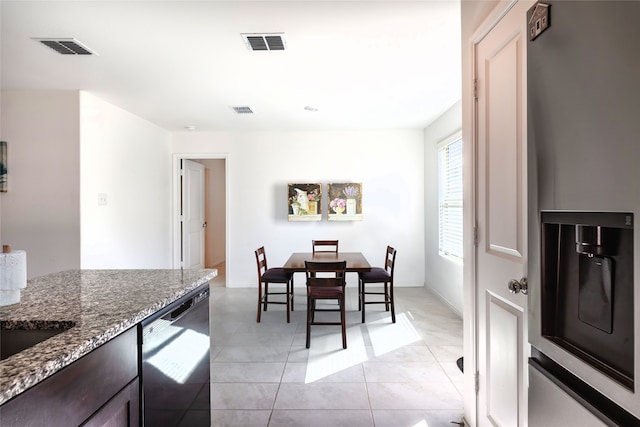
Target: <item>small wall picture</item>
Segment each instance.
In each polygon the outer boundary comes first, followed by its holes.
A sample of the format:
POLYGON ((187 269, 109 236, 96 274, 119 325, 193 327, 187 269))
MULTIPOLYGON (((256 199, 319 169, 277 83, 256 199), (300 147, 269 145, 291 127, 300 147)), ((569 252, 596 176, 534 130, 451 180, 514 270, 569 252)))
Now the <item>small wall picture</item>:
POLYGON ((345 221, 362 220, 362 183, 330 183, 327 190, 328 194, 328 220, 333 221, 345 221))
POLYGON ((288 184, 288 221, 320 221, 322 217, 321 205, 322 195, 322 184, 316 183, 305 183, 301 184, 288 184))
POLYGON ((0 192, 7 192, 8 187, 7 184, 7 177, 8 173, 7 166, 7 143, 4 141, 0 141, 0 192))

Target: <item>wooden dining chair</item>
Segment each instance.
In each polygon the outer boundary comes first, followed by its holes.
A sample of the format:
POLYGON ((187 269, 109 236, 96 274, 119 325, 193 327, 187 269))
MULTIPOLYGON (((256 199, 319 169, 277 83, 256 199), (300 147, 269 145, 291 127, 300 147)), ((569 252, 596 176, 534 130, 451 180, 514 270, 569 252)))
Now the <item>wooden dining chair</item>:
POLYGON ((325 252, 338 253, 338 240, 312 240, 312 251, 314 255, 317 252, 325 252))
POLYGON ((343 349, 347 349, 346 330, 345 297, 345 277, 346 261, 328 262, 319 262, 305 261, 307 285, 307 315, 306 348, 310 348, 311 325, 341 325, 342 329, 342 335, 343 349), (315 321, 315 313, 318 311, 340 311, 340 321, 315 321), (315 303, 319 300, 336 300, 338 303, 338 308, 318 308, 315 303))
POLYGON ((362 323, 365 323, 365 306, 368 304, 385 304, 385 311, 391 310, 392 323, 396 323, 394 297, 394 271, 396 255, 397 251, 390 246, 387 246, 384 267, 374 267, 368 272, 363 272, 359 273, 359 309, 362 313, 362 323), (377 291, 367 290, 366 285, 373 283, 384 283, 383 290, 377 291), (374 295, 383 296, 382 300, 378 299, 374 300, 366 300, 367 295, 374 295))
POLYGON ((287 323, 290 323, 290 311, 294 310, 293 279, 293 274, 287 272, 282 268, 268 268, 267 260, 264 245, 255 251, 258 273, 258 299, 257 322, 260 323, 262 309, 266 312, 269 304, 286 304, 286 309, 287 323), (278 288, 278 290, 271 291, 269 288, 269 283, 285 284, 285 289, 278 288), (274 300, 269 298, 278 295, 284 295, 286 300, 274 300))

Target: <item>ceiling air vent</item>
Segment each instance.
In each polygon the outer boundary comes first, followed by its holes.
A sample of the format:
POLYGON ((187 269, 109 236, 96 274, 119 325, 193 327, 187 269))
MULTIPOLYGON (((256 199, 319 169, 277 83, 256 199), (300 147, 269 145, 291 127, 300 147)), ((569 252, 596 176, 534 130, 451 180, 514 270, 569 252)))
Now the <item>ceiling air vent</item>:
POLYGON ((61 54, 66 55, 92 55, 96 53, 80 43, 80 42, 72 38, 60 38, 56 39, 50 38, 46 39, 42 38, 33 39, 38 41, 44 45, 47 46, 61 54))
POLYGON ((241 33, 242 37, 248 49, 254 51, 262 51, 285 50, 286 46, 284 38, 284 33, 241 33))
POLYGON ((235 106, 231 108, 238 114, 252 114, 254 113, 250 107, 248 106, 235 106))

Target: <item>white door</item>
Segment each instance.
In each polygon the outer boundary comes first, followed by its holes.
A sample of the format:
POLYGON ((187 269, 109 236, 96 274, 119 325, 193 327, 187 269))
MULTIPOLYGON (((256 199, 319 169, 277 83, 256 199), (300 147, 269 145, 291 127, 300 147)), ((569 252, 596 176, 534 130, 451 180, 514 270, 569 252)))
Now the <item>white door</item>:
POLYGON ((204 209, 204 165, 185 159, 182 160, 181 183, 181 205, 182 247, 182 265, 185 269, 190 268, 196 269, 204 267, 205 222, 204 209))
POLYGON ((527 359, 530 353, 527 336, 527 297, 522 293, 514 294, 509 291, 508 284, 513 279, 520 281, 526 273, 527 226, 526 185, 526 11, 533 3, 520 1, 516 3, 485 37, 476 45, 477 113, 476 117, 477 153, 476 199, 477 237, 476 259, 477 315, 477 373, 478 377, 477 424, 511 427, 527 425, 527 359))

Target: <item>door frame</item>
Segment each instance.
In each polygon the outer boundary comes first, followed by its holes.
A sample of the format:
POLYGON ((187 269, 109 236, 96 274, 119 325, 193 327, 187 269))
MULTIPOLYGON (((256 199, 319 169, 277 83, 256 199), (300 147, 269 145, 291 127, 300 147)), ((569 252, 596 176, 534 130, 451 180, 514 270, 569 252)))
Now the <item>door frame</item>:
POLYGON ((184 159, 188 160, 217 159, 225 160, 225 265, 226 269, 225 282, 225 287, 228 286, 230 266, 229 253, 230 232, 229 225, 229 212, 230 182, 229 178, 230 162, 230 157, 229 153, 174 153, 172 156, 172 200, 171 213, 172 235, 172 258, 173 268, 179 269, 181 261, 181 234, 179 208, 181 204, 180 171, 180 162, 184 159))
POLYGON ((467 94, 470 98, 470 102, 466 105, 470 120, 467 132, 463 122, 463 141, 470 141, 464 143, 464 162, 466 166, 463 172, 465 179, 463 192, 468 195, 464 198, 463 227, 463 234, 473 238, 464 240, 464 260, 463 274, 465 310, 464 335, 464 395, 465 421, 471 426, 476 426, 478 421, 478 353, 479 349, 477 316, 478 312, 477 273, 477 231, 478 203, 477 199, 478 189, 478 109, 475 91, 475 83, 478 74, 477 63, 477 50, 478 46, 500 21, 520 0, 511 0, 507 1, 499 1, 494 8, 469 38, 467 48, 470 73, 465 75, 470 89, 467 94))

